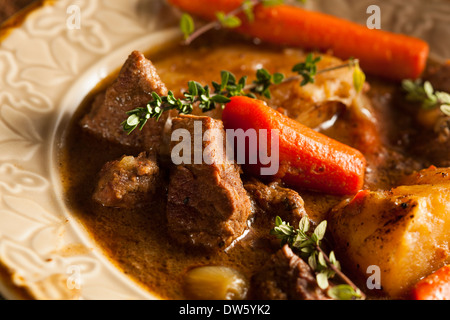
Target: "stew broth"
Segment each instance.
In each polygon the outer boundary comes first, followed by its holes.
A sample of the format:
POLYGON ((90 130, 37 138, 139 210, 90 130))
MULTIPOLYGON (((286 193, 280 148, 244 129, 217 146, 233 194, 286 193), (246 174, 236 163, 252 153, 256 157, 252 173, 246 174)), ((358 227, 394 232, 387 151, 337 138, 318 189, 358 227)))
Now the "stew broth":
MULTIPOLYGON (((99 171, 105 163, 125 155, 137 155, 140 151, 108 143, 83 131, 79 124, 80 120, 88 111, 96 94, 104 89, 115 78, 113 74, 97 87, 85 100, 74 115, 67 132, 62 152, 61 171, 67 202, 74 215, 78 218, 95 241, 118 268, 144 286, 161 299, 184 299, 183 278, 186 271, 196 266, 207 265, 231 266, 249 278, 280 246, 279 241, 268 233, 274 225, 252 225, 247 234, 227 250, 212 253, 184 248, 171 241, 166 229, 165 213, 166 189, 161 187, 159 199, 146 208, 129 210, 103 207, 91 200, 99 171)), ((168 88, 178 94, 185 88, 188 81, 193 80, 203 83, 220 80, 220 70, 227 70, 239 77, 247 75, 251 78, 257 68, 263 67, 269 70, 288 73, 293 65, 302 60, 304 51, 251 43, 237 39, 224 41, 207 39, 186 47, 175 45, 148 56, 155 66, 162 80, 168 88)), ((322 130, 325 134, 361 149, 368 145, 375 133, 384 148, 375 150, 368 148, 364 152, 368 161, 367 186, 373 189, 381 189, 395 185, 397 177, 415 169, 427 166, 426 162, 412 159, 402 144, 402 137, 411 130, 412 119, 394 105, 398 84, 373 79, 369 79, 370 89, 369 94, 374 119, 359 121, 355 111, 341 113, 332 126, 322 130)), ((305 208, 311 219, 316 222, 326 219, 327 212, 345 198, 298 190, 305 202, 305 208)))

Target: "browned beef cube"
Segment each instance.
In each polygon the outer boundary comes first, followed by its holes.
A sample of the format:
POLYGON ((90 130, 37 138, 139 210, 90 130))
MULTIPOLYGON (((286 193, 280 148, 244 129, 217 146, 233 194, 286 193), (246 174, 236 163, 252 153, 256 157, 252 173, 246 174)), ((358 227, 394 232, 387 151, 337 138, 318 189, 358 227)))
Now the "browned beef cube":
POLYGON ((443 65, 439 64, 439 65, 431 67, 430 66, 430 70, 427 70, 427 74, 424 75, 425 81, 430 81, 436 91, 450 92, 450 64, 443 65))
MULTIPOLYGON (((168 194, 167 215, 169 232, 173 238, 184 244, 197 245, 213 249, 223 248, 231 244, 233 240, 241 236, 246 228, 246 223, 251 211, 251 205, 250 200, 244 188, 240 175, 240 169, 233 160, 227 160, 225 148, 226 140, 222 121, 213 119, 209 117, 202 117, 182 115, 172 121, 172 132, 178 129, 184 129, 191 134, 192 140, 190 144, 194 151, 194 126, 201 126, 203 134, 206 130, 216 130, 215 138, 207 139, 201 143, 201 150, 214 161, 202 161, 196 164, 193 151, 189 158, 191 163, 175 165, 171 173, 168 194)), ((175 148, 180 142, 172 142, 172 152, 175 152, 175 148)))
POLYGON ((265 264, 259 272, 252 277, 251 284, 252 298, 260 300, 328 300, 324 291, 318 287, 315 276, 310 266, 294 253, 288 245, 286 245, 272 256, 270 260, 265 264))
POLYGON ((155 92, 161 95, 167 95, 167 89, 160 79, 153 64, 140 52, 134 51, 127 59, 114 83, 106 89, 106 92, 98 94, 94 102, 91 111, 82 119, 81 124, 84 129, 109 141, 115 142, 126 146, 137 147, 147 151, 152 150, 158 153, 160 147, 162 134, 167 116, 163 115, 160 120, 150 119, 145 128, 141 131, 137 130, 129 135, 124 131, 121 124, 127 117, 126 112, 139 107, 145 107, 148 102, 152 100, 151 92, 155 92))
POLYGON ((106 163, 102 169, 96 189, 93 196, 93 199, 104 206, 110 207, 131 208, 148 204, 158 192, 164 193, 161 186, 162 179, 161 178, 160 170, 154 158, 148 158, 146 153, 141 153, 138 157, 128 156, 124 156, 117 160, 106 163))
POLYGON ((248 193, 255 206, 255 221, 260 221, 265 225, 272 225, 275 220, 276 216, 280 216, 283 220, 289 222, 292 226, 297 226, 301 219, 307 215, 302 197, 294 190, 284 187, 277 182, 266 184, 254 178, 252 178, 244 183, 244 187, 248 193))

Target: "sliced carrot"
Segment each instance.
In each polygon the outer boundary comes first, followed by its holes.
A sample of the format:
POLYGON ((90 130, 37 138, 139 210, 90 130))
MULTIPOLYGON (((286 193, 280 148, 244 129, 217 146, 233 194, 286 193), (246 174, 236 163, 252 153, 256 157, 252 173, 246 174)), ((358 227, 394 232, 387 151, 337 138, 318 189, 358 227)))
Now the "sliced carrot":
MULTIPOLYGON (((416 38, 375 29, 370 29, 364 26, 333 16, 288 5, 266 6, 259 5, 255 8, 254 21, 248 22, 244 15, 240 15, 243 25, 235 30, 271 43, 300 47, 309 50, 331 51, 334 55, 342 59, 359 58, 362 69, 369 74, 385 77, 393 80, 416 79, 421 75, 425 68, 429 52, 429 45, 425 42, 416 38)), ((229 12, 240 6, 244 0, 169 0, 170 3, 182 10, 207 20, 216 20, 216 11, 229 12)))
MULTIPOLYGON (((242 96, 232 97, 223 110, 222 119, 226 129, 241 129, 245 132, 250 129, 255 130, 259 140, 261 134, 268 134, 264 141, 271 141, 271 130, 278 130, 278 171, 270 177, 279 179, 294 187, 333 194, 344 195, 355 194, 362 188, 364 180, 366 161, 363 155, 357 150, 319 133, 280 113, 268 106, 263 101, 242 96)), ((259 161, 255 164, 247 163, 243 164, 244 171, 256 175, 261 175, 261 170, 265 165, 259 161)), ((250 152, 249 144, 246 144, 246 152, 250 152)), ((266 148, 271 151, 271 145, 266 148)), ((259 148, 264 147, 258 144, 259 148)))
POLYGON ((450 264, 439 269, 435 272, 421 280, 417 283, 412 292, 412 298, 415 300, 450 300, 450 264))

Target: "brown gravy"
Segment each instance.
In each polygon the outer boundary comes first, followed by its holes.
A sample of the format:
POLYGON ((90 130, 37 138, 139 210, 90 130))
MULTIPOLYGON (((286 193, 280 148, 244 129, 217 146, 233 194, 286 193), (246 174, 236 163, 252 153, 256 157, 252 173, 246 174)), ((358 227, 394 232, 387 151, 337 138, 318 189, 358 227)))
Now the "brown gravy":
MULTIPOLYGON (((115 76, 111 76, 87 97, 75 114, 70 125, 67 129, 67 135, 62 152, 62 176, 67 202, 74 215, 82 222, 92 237, 118 267, 161 299, 184 299, 182 284, 185 272, 190 268, 202 265, 216 265, 231 266, 241 271, 245 276, 250 277, 275 250, 279 249, 279 243, 269 235, 270 226, 255 228, 242 240, 229 250, 212 254, 179 247, 170 240, 165 227, 165 190, 161 190, 161 199, 147 208, 132 210, 105 208, 94 203, 91 199, 97 175, 103 165, 108 161, 114 160, 125 154, 137 155, 140 150, 125 150, 121 147, 99 140, 83 131, 78 124, 79 120, 88 110, 95 94, 104 88, 115 76)), ((187 48, 177 46, 169 48, 149 57, 157 68, 162 79, 171 91, 180 92, 190 80, 208 83, 217 80, 221 70, 229 70, 238 76, 254 74, 254 69, 261 65, 272 71, 287 72, 298 60, 299 55, 294 51, 288 54, 281 48, 274 48, 238 42, 226 44, 219 42, 200 43, 187 48)), ((373 80, 370 95, 378 116, 384 119, 400 119, 391 104, 397 84, 379 83, 373 80)), ((307 211, 313 220, 319 221, 326 218, 326 213, 344 198, 305 192, 299 192, 305 201, 307 211)), ((369 166, 372 171, 370 185, 375 188, 394 184, 397 175, 403 174, 407 167, 393 170, 388 166, 378 167, 378 157, 389 157, 390 153, 383 154, 373 153, 368 155, 369 166)), ((342 116, 332 129, 325 132, 338 139, 343 136, 343 128, 359 126, 351 117, 342 116)), ((386 120, 382 129, 382 138, 386 144, 395 143, 401 129, 386 120)), ((396 163, 398 159, 397 155, 390 160, 396 163)), ((409 119, 402 118, 406 127, 409 119)))

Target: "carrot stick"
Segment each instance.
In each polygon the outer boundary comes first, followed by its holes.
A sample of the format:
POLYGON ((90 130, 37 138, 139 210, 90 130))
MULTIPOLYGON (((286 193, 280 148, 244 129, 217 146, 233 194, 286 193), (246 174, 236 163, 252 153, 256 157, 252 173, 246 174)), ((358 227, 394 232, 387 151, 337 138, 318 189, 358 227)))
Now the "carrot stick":
MULTIPOLYGON (((340 195, 355 194, 363 187, 366 162, 364 157, 359 151, 330 138, 311 129, 290 118, 285 116, 266 105, 263 101, 242 96, 231 97, 231 102, 227 103, 223 111, 222 119, 226 129, 241 129, 245 132, 250 129, 256 130, 259 139, 261 134, 267 134, 266 141, 271 141, 271 130, 278 130, 279 169, 271 178, 280 179, 289 185, 299 188, 340 195)), ((243 167, 244 171, 258 176, 264 166, 260 161, 255 164, 245 163, 243 167)), ((250 148, 246 143, 246 153, 250 148)), ((267 145, 268 151, 272 147, 267 145)))
POLYGON ((450 264, 439 269, 432 274, 419 281, 414 288, 412 294, 412 298, 415 300, 450 300, 450 264))
MULTIPOLYGON (((254 21, 249 23, 243 14, 239 16, 243 22, 242 26, 235 30, 271 43, 300 47, 307 50, 329 51, 336 56, 342 59, 356 58, 360 60, 361 67, 366 73, 387 78, 394 80, 415 79, 421 75, 426 65, 429 52, 429 45, 422 40, 404 35, 374 29, 326 14, 306 10, 298 7, 286 5, 267 6, 257 5, 255 9, 254 21)), ((182 10, 207 20, 216 20, 216 11, 229 12, 240 6, 244 0, 169 0, 170 3, 182 10)))

